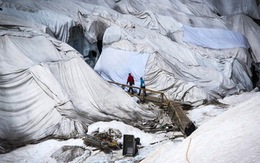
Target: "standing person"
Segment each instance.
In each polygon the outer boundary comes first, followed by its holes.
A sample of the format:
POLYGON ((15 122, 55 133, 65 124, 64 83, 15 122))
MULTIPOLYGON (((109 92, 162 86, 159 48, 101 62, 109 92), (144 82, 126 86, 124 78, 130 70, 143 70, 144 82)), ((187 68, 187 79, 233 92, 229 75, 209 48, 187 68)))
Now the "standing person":
POLYGON ((134 92, 132 86, 133 84, 134 86, 134 77, 130 74, 132 73, 129 73, 127 81, 127 84, 131 85, 130 86, 129 90, 128 91, 129 93, 131 89, 131 93, 134 94, 134 92))
POLYGON ((143 90, 145 97, 147 95, 145 89, 145 83, 143 78, 141 76, 140 78, 140 87, 138 95, 140 96, 142 90, 143 90))

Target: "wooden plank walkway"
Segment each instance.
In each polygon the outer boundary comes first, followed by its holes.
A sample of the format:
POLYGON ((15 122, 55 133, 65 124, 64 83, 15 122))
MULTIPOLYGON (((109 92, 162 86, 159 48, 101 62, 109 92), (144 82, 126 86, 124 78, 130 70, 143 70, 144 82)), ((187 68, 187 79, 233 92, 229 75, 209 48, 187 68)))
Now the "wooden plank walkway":
MULTIPOLYGON (((147 89, 145 89, 147 96, 144 96, 142 93, 139 97, 137 94, 131 94, 129 93, 130 96, 135 96, 139 98, 142 102, 151 102, 159 106, 167 111, 172 120, 172 123, 177 125, 177 126, 182 133, 186 136, 189 136, 196 128, 192 121, 190 120, 184 111, 181 103, 176 101, 167 99, 167 98, 163 92, 147 89)), ((123 88, 127 87, 129 88, 130 87, 129 85, 108 81, 111 83, 119 86, 123 88)), ((141 88, 133 86, 131 87, 139 90, 141 88)))

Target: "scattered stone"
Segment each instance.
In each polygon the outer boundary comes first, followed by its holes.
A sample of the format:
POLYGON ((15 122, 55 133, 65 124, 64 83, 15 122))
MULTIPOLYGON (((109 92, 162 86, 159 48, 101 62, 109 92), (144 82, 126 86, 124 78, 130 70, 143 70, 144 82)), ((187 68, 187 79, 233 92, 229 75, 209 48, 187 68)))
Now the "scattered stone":
MULTIPOLYGON (((55 159, 58 163, 68 162, 72 161, 76 158, 83 155, 85 153, 85 149, 83 147, 77 146, 64 146, 62 147, 52 154, 51 157, 55 159)), ((90 150, 89 152, 89 157, 90 155, 90 150)))

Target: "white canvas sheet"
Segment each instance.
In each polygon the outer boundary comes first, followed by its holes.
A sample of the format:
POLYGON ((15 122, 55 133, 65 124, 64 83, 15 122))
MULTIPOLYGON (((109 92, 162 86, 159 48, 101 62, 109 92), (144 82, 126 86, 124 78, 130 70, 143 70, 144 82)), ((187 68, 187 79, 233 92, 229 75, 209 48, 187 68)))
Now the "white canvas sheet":
POLYGON ((87 126, 92 123, 98 121, 119 120, 130 124, 140 122, 145 119, 152 120, 157 117, 157 113, 150 111, 143 110, 135 101, 120 88, 116 88, 103 80, 94 70, 89 67, 75 50, 63 42, 58 41, 47 35, 19 30, 12 29, 11 31, 5 29, 1 29, 0 44, 0 125, 0 147, 2 151, 21 145, 32 142, 36 142, 41 139, 48 137, 67 138, 82 135, 87 131, 87 126))
POLYGON ((192 43, 199 46, 216 49, 220 49, 237 48, 241 47, 244 48, 250 48, 250 46, 246 38, 242 34, 228 30, 220 29, 200 28, 192 27, 188 26, 184 26, 183 28, 184 32, 183 37, 183 41, 190 43, 192 43))
MULTIPOLYGON (((1 138, 5 138, 12 134, 6 126, 12 126, 14 130, 14 139, 9 139, 11 144, 16 140, 36 140, 45 136, 43 135, 70 136, 84 132, 88 124, 100 120, 109 120, 114 119, 126 121, 133 120, 139 120, 143 118, 152 119, 157 116, 153 113, 142 110, 121 88, 116 88, 105 81, 90 68, 84 62, 76 51, 67 45, 52 38, 53 37, 64 41, 68 41, 70 28, 78 24, 82 25, 86 42, 94 43, 99 39, 103 39, 104 51, 96 66, 96 70, 106 79, 126 83, 127 74, 131 72, 135 76, 136 82, 135 86, 139 86, 139 77, 144 75, 147 88, 164 91, 168 98, 193 103, 207 99, 217 98, 243 91, 247 91, 253 88, 250 77, 251 56, 247 49, 249 47, 242 35, 228 32, 226 30, 236 31, 243 34, 248 40, 253 51, 253 60, 259 63, 259 26, 248 16, 251 11, 245 12, 239 12, 253 9, 251 0, 245 5, 246 1, 237 1, 246 8, 236 7, 233 1, 219 3, 219 8, 232 3, 232 14, 242 14, 241 17, 218 17, 215 7, 204 1, 194 1, 187 3, 177 0, 112 1, 102 0, 98 1, 60 0, 47 1, 43 0, 14 0, 6 1, 0 0, 1 4, 0 16, 1 28, 0 60, 1 90, 1 115, 8 116, 1 119, 1 138), (184 42, 182 26, 184 25, 209 30, 211 35, 202 35, 197 29, 194 34, 200 34, 198 38, 192 35, 190 39, 196 43, 201 41, 206 48, 197 45, 184 42), (14 118, 18 114, 25 115, 25 111, 29 116, 27 121, 14 118), (25 124, 32 123, 30 130, 20 128, 16 123, 25 124), (215 31, 225 36, 217 40, 213 37, 206 41, 210 36, 215 36, 215 31), (50 37, 39 32, 43 31, 48 33, 49 28, 53 35, 50 37), (47 133, 39 131, 38 122, 47 133), (25 134, 17 137, 17 132, 25 134), (45 110, 44 115, 40 114, 41 110, 45 110), (48 122, 44 117, 49 117, 48 122), (218 49, 211 49, 217 46, 218 49), (10 113, 10 109, 15 111, 10 113)), ((89 47, 83 47, 85 51, 89 47)))
MULTIPOLYGON (((72 18, 73 20, 78 19, 85 31, 85 36, 88 41, 93 42, 100 38, 104 35, 103 39, 104 47, 110 47, 127 51, 132 51, 149 54, 153 54, 156 51, 162 57, 167 66, 163 66, 158 69, 158 72, 168 72, 166 73, 153 73, 154 69, 150 69, 145 74, 147 79, 153 79, 153 83, 147 80, 147 84, 151 83, 151 88, 165 90, 171 95, 170 98, 175 98, 186 101, 194 101, 198 96, 201 100, 210 96, 217 97, 243 90, 250 90, 252 87, 250 83, 248 68, 250 61, 246 56, 247 52, 236 48, 226 52, 220 51, 217 52, 201 49, 197 46, 189 46, 182 42, 181 28, 183 24, 212 29, 228 29, 224 21, 211 12, 211 8, 207 8, 202 2, 196 2, 186 5, 178 1, 162 1, 150 0, 139 2, 128 1, 110 2, 103 1, 91 2, 87 2, 88 5, 81 1, 68 2, 67 5, 63 3, 56 7, 62 1, 56 0, 54 1, 48 1, 26 2, 33 3, 30 7, 34 6, 38 10, 44 10, 49 9, 72 18), (160 81, 169 77, 176 82, 175 88, 172 88, 173 83, 167 80, 166 85, 160 81), (213 71, 215 75, 209 76, 202 75, 208 71, 213 71), (238 57, 239 62, 233 62, 237 58, 226 59, 231 56, 238 57), (205 65, 211 62, 210 70, 205 65), (243 68, 242 74, 238 69, 238 67, 243 68), (234 63, 236 63, 234 67, 230 66, 234 63), (177 74, 177 80, 173 74, 177 74), (186 89, 182 89, 184 83, 186 89), (81 14, 76 14, 79 10, 81 14), (229 56, 224 56, 225 52, 229 56), (234 74, 230 79, 231 74, 234 74)), ((26 4, 23 0, 15 3, 26 4)), ((61 28, 57 23, 54 29, 61 28)), ((5 2, 3 6, 9 3, 5 2)), ((243 24, 242 28, 247 24, 243 24)))
POLYGON ((144 77, 146 64, 149 57, 149 54, 145 53, 133 52, 125 51, 112 48, 107 48, 102 51, 102 54, 99 59, 94 69, 97 73, 101 75, 105 80, 118 82, 121 83, 126 84, 128 75, 130 73, 134 76, 135 84, 135 86, 140 86, 140 77, 144 77))

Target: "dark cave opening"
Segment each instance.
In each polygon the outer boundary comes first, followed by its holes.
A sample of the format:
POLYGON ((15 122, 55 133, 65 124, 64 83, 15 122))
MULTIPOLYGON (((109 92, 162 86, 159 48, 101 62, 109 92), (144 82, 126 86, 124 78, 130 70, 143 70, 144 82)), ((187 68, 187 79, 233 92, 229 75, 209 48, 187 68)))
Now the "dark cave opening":
POLYGON ((103 33, 98 37, 97 42, 91 43, 84 37, 84 31, 82 26, 80 25, 76 26, 74 26, 74 27, 70 29, 70 33, 69 37, 68 44, 78 51, 83 57, 86 63, 93 68, 94 68, 95 64, 97 61, 99 57, 102 52, 103 43, 102 39, 103 33))

